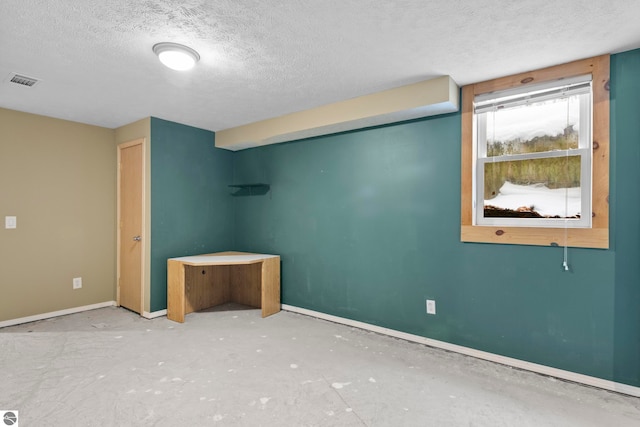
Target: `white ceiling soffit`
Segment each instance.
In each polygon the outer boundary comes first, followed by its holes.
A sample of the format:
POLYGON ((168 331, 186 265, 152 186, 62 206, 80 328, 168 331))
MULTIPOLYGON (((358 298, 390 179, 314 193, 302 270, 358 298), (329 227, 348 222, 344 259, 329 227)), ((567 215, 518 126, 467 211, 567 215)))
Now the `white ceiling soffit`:
POLYGON ((447 75, 461 86, 608 53, 615 53, 640 47, 640 0, 538 0, 534 1, 478 0, 161 0, 0 0, 0 107, 110 128, 116 128, 152 116, 215 132, 447 75), (195 49, 202 58, 190 72, 176 72, 163 66, 151 49, 160 42, 180 43, 195 49), (3 81, 12 71, 42 80, 32 88, 3 81))
POLYGON ((233 151, 265 145, 290 141, 414 119, 458 111, 459 107, 459 87, 448 75, 437 78, 314 108, 223 130, 216 133, 216 147, 228 149, 233 151))

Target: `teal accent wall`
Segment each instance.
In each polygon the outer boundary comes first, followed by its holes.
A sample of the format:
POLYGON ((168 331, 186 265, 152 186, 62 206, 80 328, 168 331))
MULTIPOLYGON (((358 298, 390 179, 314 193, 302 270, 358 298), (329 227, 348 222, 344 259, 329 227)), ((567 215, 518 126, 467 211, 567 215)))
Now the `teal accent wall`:
POLYGON ((612 56, 611 249, 569 249, 570 272, 562 271, 563 248, 460 243, 460 114, 452 114, 423 120, 241 151, 234 154, 234 183, 270 183, 271 191, 265 195, 233 198, 235 215, 235 249, 282 255, 282 299, 284 303, 557 368, 640 387, 640 167, 640 88, 636 79, 640 72, 640 50, 612 56), (437 300, 437 316, 425 315, 425 299, 437 300))
POLYGON ((460 243, 460 114, 450 114, 411 122, 234 152, 213 148, 213 133, 153 118, 151 122, 152 227, 151 310, 166 309, 166 258, 231 249, 282 255, 282 302, 288 304, 553 367, 640 387, 640 162, 640 49, 611 56, 611 248, 607 250, 569 248, 570 273, 562 270, 563 248, 460 243), (231 198, 227 184, 270 183, 268 194, 231 198), (437 300, 437 316, 425 314, 425 299, 437 300))
POLYGON ((612 56, 611 79, 611 106, 612 116, 611 131, 614 168, 611 197, 615 235, 615 293, 614 316, 614 380, 621 382, 640 386, 640 78, 640 49, 612 56))
POLYGON ((233 152, 215 148, 213 132, 171 122, 151 117, 151 303, 151 311, 166 309, 167 258, 227 250, 233 245, 233 206, 227 185, 232 181, 233 152))

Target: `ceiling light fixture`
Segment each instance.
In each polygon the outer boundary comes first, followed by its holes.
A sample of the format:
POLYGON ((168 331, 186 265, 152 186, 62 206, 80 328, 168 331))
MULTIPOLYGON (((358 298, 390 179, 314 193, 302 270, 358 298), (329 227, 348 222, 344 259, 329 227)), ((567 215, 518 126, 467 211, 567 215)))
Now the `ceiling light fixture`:
POLYGON ((180 44, 168 42, 164 42, 153 45, 153 51, 164 65, 175 70, 182 71, 191 69, 200 58, 199 54, 193 49, 180 44))

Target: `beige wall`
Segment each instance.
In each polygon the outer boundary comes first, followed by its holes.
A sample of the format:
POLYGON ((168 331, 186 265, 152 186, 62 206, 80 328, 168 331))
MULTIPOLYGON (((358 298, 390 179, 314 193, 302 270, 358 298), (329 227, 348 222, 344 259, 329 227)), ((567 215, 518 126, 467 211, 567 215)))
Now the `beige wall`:
POLYGON ((0 321, 115 300, 116 178, 115 130, 34 115, 0 108, 0 321), (8 215, 17 216, 17 230, 4 229, 4 217, 8 215), (73 277, 83 277, 83 289, 72 290, 73 277))
POLYGON ((151 119, 148 117, 115 129, 115 138, 116 144, 120 144, 141 138, 145 140, 145 158, 146 170, 144 171, 145 183, 145 199, 144 203, 145 209, 145 226, 143 238, 145 238, 145 247, 144 260, 145 264, 143 276, 144 276, 144 298, 143 305, 145 313, 150 311, 150 263, 151 233, 150 228, 151 224, 150 215, 151 209, 150 192, 151 174, 150 176, 151 154, 151 147, 150 143, 151 139, 151 119))

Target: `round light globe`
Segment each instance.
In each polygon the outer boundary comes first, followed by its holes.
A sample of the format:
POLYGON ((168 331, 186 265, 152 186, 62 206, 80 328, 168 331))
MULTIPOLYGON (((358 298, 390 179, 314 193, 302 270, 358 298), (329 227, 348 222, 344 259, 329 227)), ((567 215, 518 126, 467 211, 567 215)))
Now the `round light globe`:
POLYGON ((159 43, 153 46, 153 50, 164 65, 174 70, 183 71, 191 69, 200 58, 199 54, 194 50, 186 46, 175 43, 170 43, 159 43))

